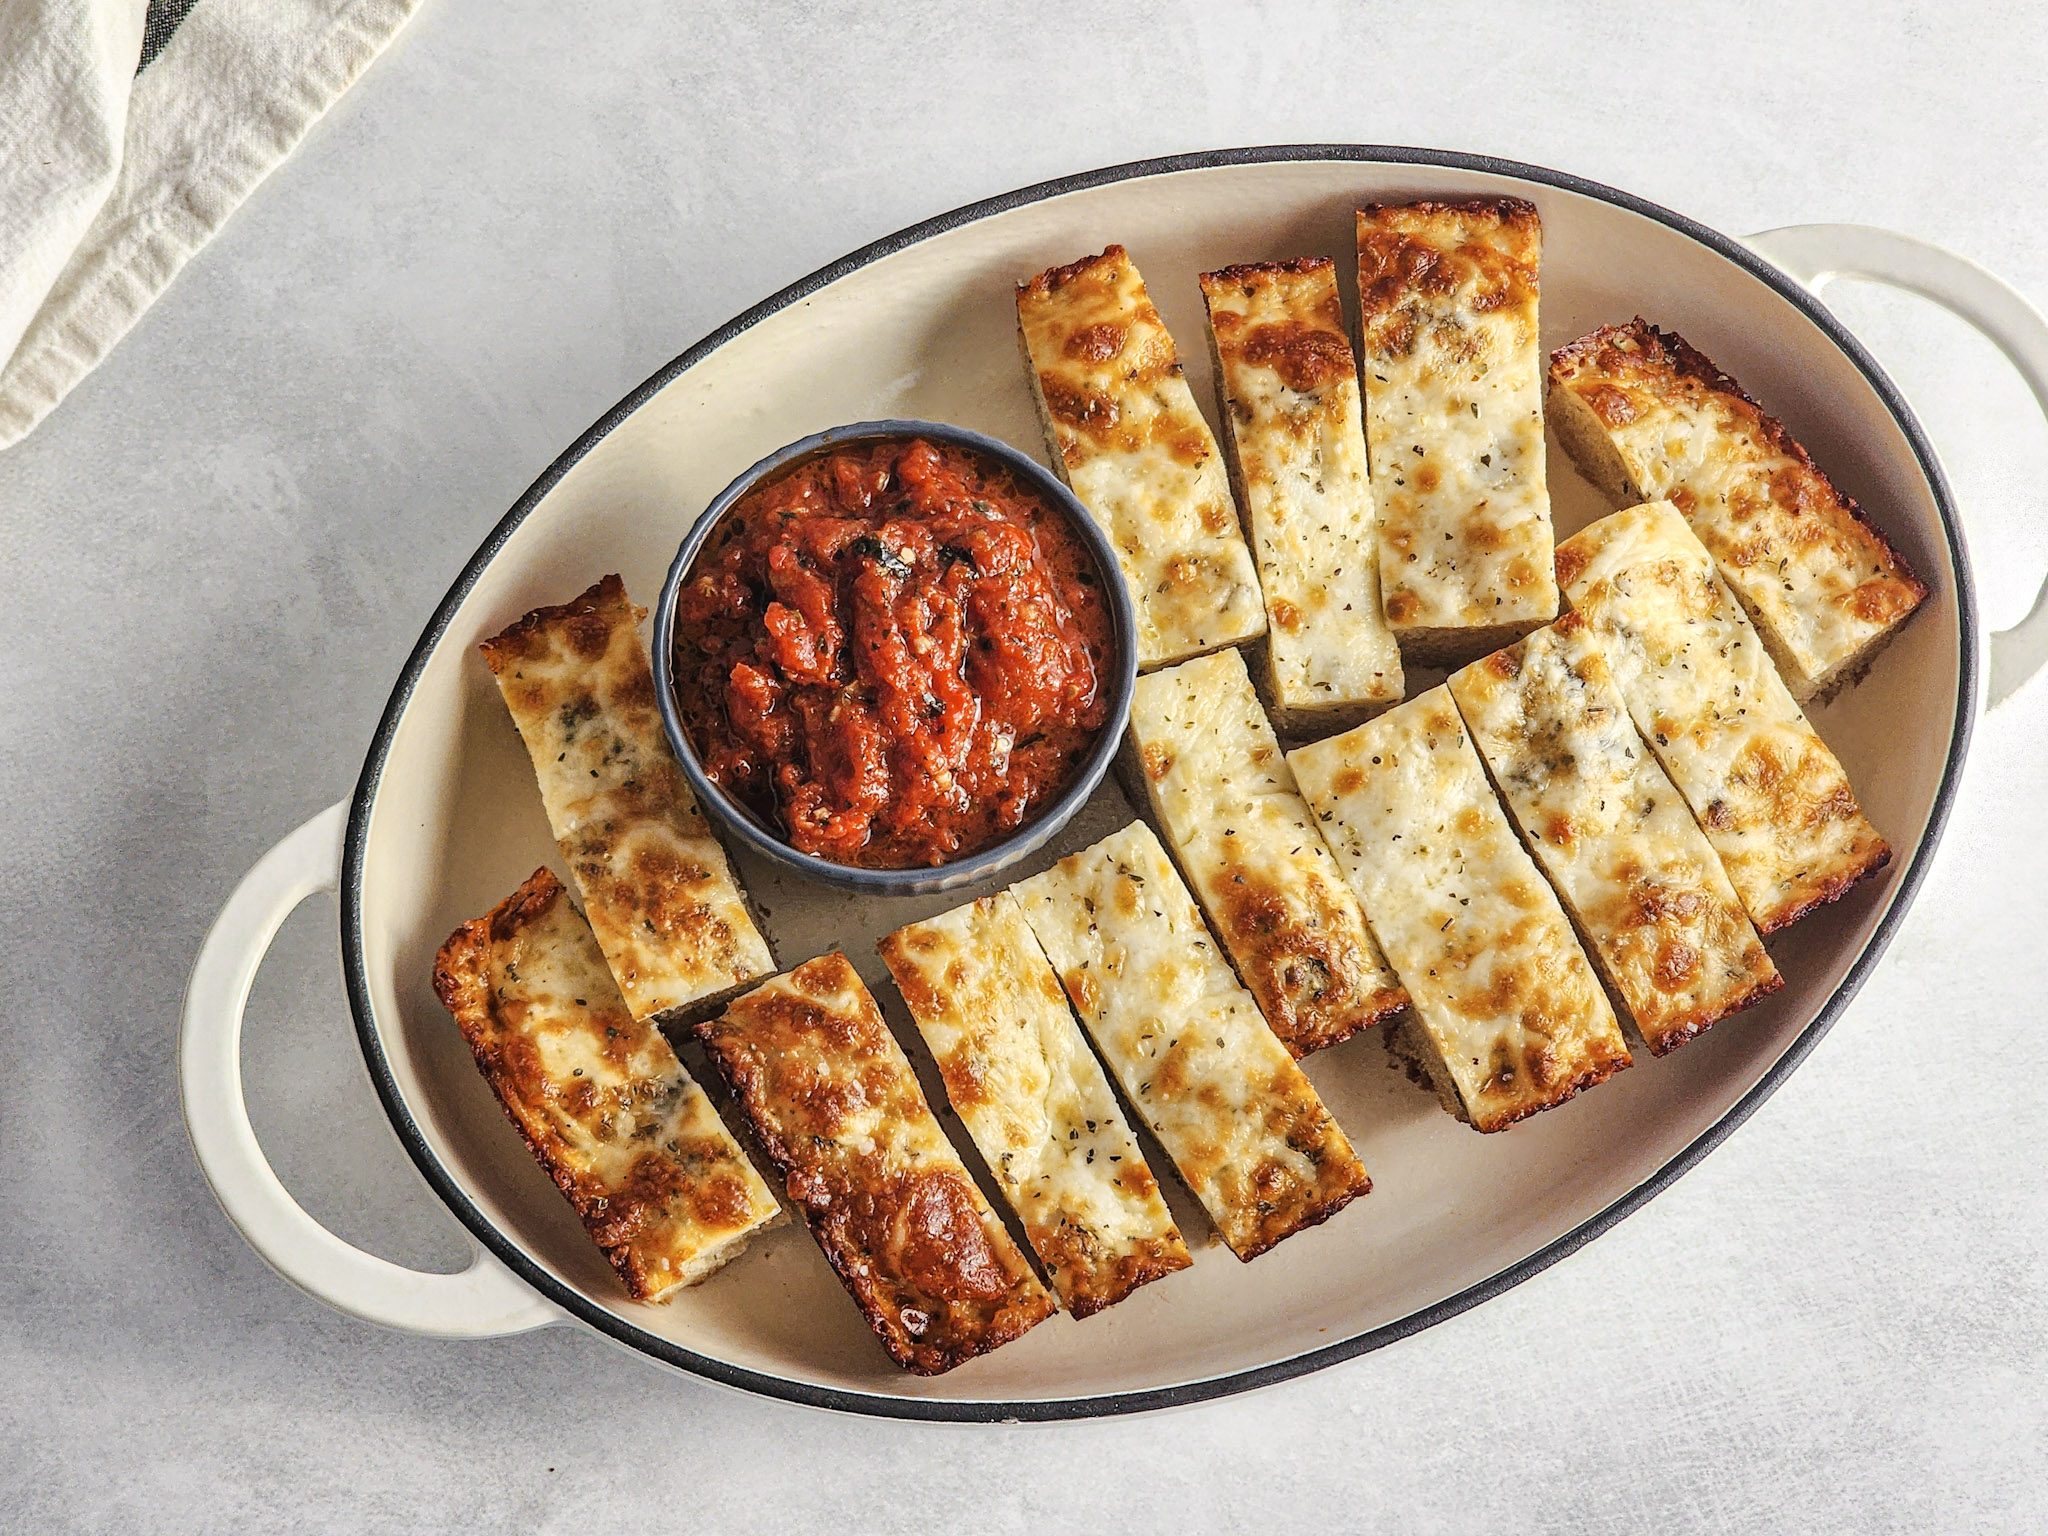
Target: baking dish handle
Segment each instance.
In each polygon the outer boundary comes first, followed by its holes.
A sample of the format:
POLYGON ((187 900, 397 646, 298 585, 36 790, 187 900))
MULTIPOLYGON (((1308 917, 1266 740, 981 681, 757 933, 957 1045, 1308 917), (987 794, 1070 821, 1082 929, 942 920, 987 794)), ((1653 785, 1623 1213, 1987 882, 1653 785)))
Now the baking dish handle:
MULTIPOLYGON (((2048 410, 2048 321, 2022 294, 1986 268, 1933 244, 1882 228, 1847 224, 1787 226, 1747 237, 1744 243, 1818 295, 1837 277, 1872 280, 1924 297, 1963 319, 1996 345, 2017 369, 2046 414, 2048 410)), ((2048 663, 2048 581, 2044 581, 2029 613, 2017 625, 1989 636, 1986 708, 2000 704, 2048 663)))
POLYGON ((276 1177, 256 1139, 244 1101, 240 1050, 245 1008, 258 967, 286 916, 310 895, 338 890, 342 839, 348 812, 346 801, 326 809, 282 840, 260 859, 231 894, 203 944, 187 985, 181 1021, 179 1064, 184 1118, 196 1159, 228 1218, 260 1256, 284 1277, 320 1301, 364 1320, 419 1334, 448 1338, 481 1338, 517 1333, 563 1320, 563 1314, 480 1247, 469 1267, 452 1275, 416 1271, 363 1252, 330 1233, 303 1210, 276 1177))

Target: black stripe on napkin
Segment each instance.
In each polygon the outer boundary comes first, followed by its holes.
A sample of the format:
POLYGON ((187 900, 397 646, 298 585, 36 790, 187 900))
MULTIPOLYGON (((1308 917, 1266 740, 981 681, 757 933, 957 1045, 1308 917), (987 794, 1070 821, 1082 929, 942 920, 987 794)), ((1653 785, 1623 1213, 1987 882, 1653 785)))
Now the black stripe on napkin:
POLYGON ((145 29, 137 71, 138 75, 151 64, 168 43, 176 30, 196 4, 198 0, 149 0, 145 20, 145 29))

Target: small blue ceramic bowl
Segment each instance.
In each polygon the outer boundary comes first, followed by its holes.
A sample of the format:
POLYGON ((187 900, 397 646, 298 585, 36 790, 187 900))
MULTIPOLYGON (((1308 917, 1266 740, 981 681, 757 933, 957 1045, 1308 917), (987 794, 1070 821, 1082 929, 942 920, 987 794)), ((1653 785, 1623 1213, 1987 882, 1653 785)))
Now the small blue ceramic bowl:
POLYGON ((1064 827, 1097 787, 1113 761, 1129 715, 1137 672, 1136 620, 1131 601, 1107 535, 1067 487, 1031 456, 1001 441, 958 426, 919 420, 882 420, 845 425, 798 440, 759 461, 728 485, 698 518, 683 541, 668 574, 655 615, 652 644, 657 700, 668 739, 699 802, 738 840, 779 865, 828 884, 872 894, 924 894, 956 888, 991 876, 1031 854, 1064 827), (980 454, 1005 466, 1018 481, 1064 513, 1092 554, 1112 622, 1111 652, 1103 679, 1109 705, 1099 736, 1072 782, 1031 820, 1007 838, 940 866, 874 870, 839 864, 792 848, 779 832, 710 781, 684 728, 675 700, 672 649, 679 593, 700 550, 725 513, 760 483, 813 456, 862 442, 915 437, 980 454))

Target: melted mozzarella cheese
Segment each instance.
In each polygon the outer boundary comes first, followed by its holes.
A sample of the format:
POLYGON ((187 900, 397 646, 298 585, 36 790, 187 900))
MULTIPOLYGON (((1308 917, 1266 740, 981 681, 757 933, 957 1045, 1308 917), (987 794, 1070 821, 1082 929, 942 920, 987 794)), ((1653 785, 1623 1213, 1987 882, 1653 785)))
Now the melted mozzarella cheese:
POLYGON ((551 828, 583 897, 588 919, 635 1018, 646 1019, 708 1002, 774 969, 772 955, 750 916, 726 858, 682 776, 659 720, 649 659, 637 627, 644 611, 630 603, 618 576, 608 576, 571 604, 537 610, 481 646, 533 762, 551 828))
POLYGON ((1357 219, 1363 380, 1385 612, 1404 647, 1426 658, 1459 659, 1557 615, 1558 596, 1552 569, 1552 527, 1546 480, 1537 312, 1540 224, 1533 206, 1509 198, 1454 205, 1431 203, 1361 209, 1357 219))
POLYGON ((892 1358, 917 1374, 937 1374, 1023 1334, 1057 1307, 949 1144, 876 1003, 845 956, 834 951, 736 998, 721 1016, 697 1024, 697 1034, 734 1088, 738 1104, 829 1262, 892 1358))
POLYGON ((1139 680, 1129 725, 1131 755, 1160 828, 1236 969, 1277 1035, 1298 1058, 1397 1013, 1407 1000, 1374 940, 1355 896, 1332 859, 1298 790, 1237 651, 1190 661, 1139 680))
POLYGON ((1778 988, 1783 983, 1686 803, 1635 730, 1597 644, 1589 643, 1581 615, 1570 614, 1515 645, 1469 666, 1449 678, 1450 691, 1528 847, 1551 880, 1636 1028, 1655 1053, 1663 1055, 1716 1021, 1778 988))
POLYGON ((1630 1063, 1612 1009, 1560 906, 1503 815, 1447 689, 1439 686, 1343 735, 1296 750, 1289 757, 1298 781, 1408 992, 1435 1065, 1476 1129, 1489 1132, 1564 1101, 1630 1063))
POLYGON ((1232 267, 1202 276, 1224 431, 1235 486, 1250 527, 1269 621, 1264 658, 1266 690, 1277 722, 1288 731, 1347 723, 1401 698, 1405 686, 1399 651, 1381 607, 1377 529, 1357 381, 1331 260, 1232 267))
POLYGON ((1860 809, 1844 770, 1801 711, 1740 607, 1716 574, 1713 560, 1673 504, 1659 501, 1612 514, 1565 542, 1558 554, 1569 600, 1602 650, 1611 675, 1638 728, 1685 797, 1757 928, 1767 935, 1840 894, 1888 861, 1890 850, 1860 809))
POLYGON ((1137 610, 1141 664, 1153 666, 1255 638, 1266 628, 1257 576, 1238 521, 1222 459, 1182 373, 1174 343, 1122 246, 1110 246, 1102 255, 1043 273, 1018 288, 1019 333, 1055 467, 1109 535, 1137 610))
POLYGON ((738 1253, 753 1233, 779 1219, 777 1201, 656 1027, 628 1011, 590 930, 552 874, 543 868, 488 917, 465 925, 442 948, 435 982, 505 1110, 636 1297, 656 1302, 709 1274, 738 1253))
POLYGON ((1012 889, 1105 1061, 1237 1257, 1248 1261, 1296 1231, 1321 1222, 1371 1186, 1365 1170, 1313 1088, 1213 945, 1191 898, 1152 832, 1137 822, 1012 889))
POLYGON ((1002 892, 887 935, 880 950, 940 1068, 950 1098, 1070 1311, 1081 1318, 1114 1304, 1145 1283, 1190 1265, 1190 1256, 1098 1062, 1087 1048, 1057 979, 1014 898, 1002 892))
POLYGON ((1811 699, 1853 669, 1919 605, 1927 590, 1850 499, 1840 493, 1787 431, 1683 339, 1637 320, 1627 327, 1606 327, 1558 351, 1551 365, 1554 410, 1572 407, 1573 427, 1560 433, 1569 449, 1603 457, 1587 471, 1597 481, 1623 480, 1630 500, 1674 502, 1717 563, 1721 575, 1749 615, 1797 699, 1811 699))

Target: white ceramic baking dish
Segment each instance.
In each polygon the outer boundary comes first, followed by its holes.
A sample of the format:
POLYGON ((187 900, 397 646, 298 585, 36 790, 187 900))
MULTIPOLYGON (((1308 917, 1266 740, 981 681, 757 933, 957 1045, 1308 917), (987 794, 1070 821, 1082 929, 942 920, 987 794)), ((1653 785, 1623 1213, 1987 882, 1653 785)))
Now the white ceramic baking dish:
MULTIPOLYGON (((943 216, 862 250, 783 291, 682 354, 597 423, 519 500, 457 577, 396 682, 353 798, 297 829, 261 860, 229 899, 198 958, 186 995, 181 1052, 185 1113, 196 1155, 235 1226, 283 1276, 354 1316, 428 1335, 477 1338, 572 1322, 684 1371, 800 1403, 940 1419, 1064 1418, 1180 1404, 1298 1375, 1417 1331, 1501 1292, 1603 1232, 1702 1158, 1796 1067, 1868 975, 1929 867, 1978 712, 2016 687, 2048 654, 2048 604, 2007 634, 1980 636, 1962 533, 1937 458, 1900 394, 1812 291, 1845 273, 1906 287, 1958 312, 2003 348, 2048 403, 2048 325, 2013 290, 1964 260, 1879 229, 1812 225, 1736 241, 1628 195, 1544 168, 1400 147, 1315 146, 1229 151, 1123 166, 1031 188, 943 216), (1427 194, 1518 194, 1539 204, 1545 228, 1542 311, 1547 346, 1639 312, 1690 337, 1782 417, 1932 585, 1932 596, 1865 681, 1816 717, 1897 855, 1885 873, 1772 943, 1788 987, 1670 1058, 1645 1062, 1576 1102, 1497 1136, 1473 1135, 1387 1067, 1378 1041, 1364 1038, 1310 1059, 1309 1070, 1374 1173, 1372 1196, 1248 1266, 1212 1246, 1185 1272, 1082 1324, 1059 1317, 1003 1350, 937 1379, 911 1379, 888 1364, 800 1226, 773 1235, 708 1283, 659 1308, 632 1302, 503 1117, 429 985, 434 948, 458 922, 487 909, 554 852, 527 763, 473 644, 522 612, 617 570, 647 603, 690 520, 735 473, 778 445, 833 423, 887 415, 942 418, 1032 446, 1038 433, 1013 346, 1012 282, 1115 240, 1130 246, 1178 336, 1199 398, 1209 401, 1195 273, 1231 262, 1348 251, 1357 202, 1427 194), (249 1126, 238 1068, 243 1003, 268 942, 296 902, 338 890, 346 985, 370 1078, 405 1149, 479 1246, 460 1274, 419 1274, 358 1251, 318 1227, 271 1174, 249 1126)), ((849 899, 741 859, 785 966, 840 945, 875 979, 874 939, 963 895, 849 899)), ((1025 872, 1120 825, 1129 812, 1108 786, 1025 872)), ((1561 533, 1605 509, 1557 453, 1550 469, 1561 533)), ((1207 1231, 1198 1210, 1173 1190, 1185 1231, 1207 1231)))

